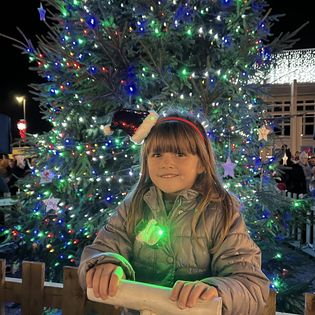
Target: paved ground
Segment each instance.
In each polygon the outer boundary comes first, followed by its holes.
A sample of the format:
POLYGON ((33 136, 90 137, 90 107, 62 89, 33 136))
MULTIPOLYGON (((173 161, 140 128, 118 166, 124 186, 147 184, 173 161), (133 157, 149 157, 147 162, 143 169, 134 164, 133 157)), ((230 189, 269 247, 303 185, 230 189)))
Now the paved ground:
POLYGON ((296 275, 293 277, 301 282, 308 281, 313 278, 313 280, 311 283, 309 291, 315 292, 315 252, 314 248, 304 247, 300 249, 289 244, 282 245, 283 253, 288 256, 286 257, 292 266, 292 273, 296 275))
MULTIPOLYGON (((277 296, 277 311, 304 315, 304 292, 315 292, 315 259, 313 249, 312 250, 311 256, 304 251, 287 243, 282 243, 284 244, 280 247, 287 263, 284 267, 285 268, 284 272, 286 275, 284 278, 289 287, 283 296, 277 296), (309 282, 309 285, 305 285, 309 282), (298 294, 295 292, 301 292, 298 294)), ((310 249, 307 250, 310 254, 310 249)))

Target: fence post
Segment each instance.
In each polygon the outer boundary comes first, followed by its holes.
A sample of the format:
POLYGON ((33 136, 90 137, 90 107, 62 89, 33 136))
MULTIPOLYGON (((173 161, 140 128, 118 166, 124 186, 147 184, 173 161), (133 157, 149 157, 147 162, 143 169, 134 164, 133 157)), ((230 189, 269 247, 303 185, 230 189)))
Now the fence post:
POLYGON ((6 262, 4 259, 0 259, 0 315, 5 315, 5 303, 4 290, 5 272, 6 262))
POLYGON ((313 293, 305 293, 305 306, 304 315, 311 315, 315 314, 315 292, 311 292, 313 293))
POLYGON ((63 285, 62 308, 62 315, 72 315, 74 314, 79 315, 83 315, 85 310, 85 296, 83 291, 79 284, 78 277, 78 273, 77 268, 73 267, 64 267, 63 272, 63 285))
POLYGON ((275 315, 276 313, 276 292, 274 290, 270 289, 268 298, 267 302, 267 306, 266 304, 265 309, 262 315, 275 315))
POLYGON ((306 228, 306 244, 308 245, 312 243, 311 240, 311 218, 310 220, 311 216, 311 211, 307 211, 306 228))
POLYGON ((44 286, 45 274, 45 263, 23 261, 22 266, 22 302, 21 307, 22 311, 22 315, 42 315, 43 311, 44 286))
POLYGON ((313 235, 311 243, 312 243, 314 249, 315 245, 315 201, 313 206, 312 204, 311 211, 311 215, 312 229, 312 233, 313 235))

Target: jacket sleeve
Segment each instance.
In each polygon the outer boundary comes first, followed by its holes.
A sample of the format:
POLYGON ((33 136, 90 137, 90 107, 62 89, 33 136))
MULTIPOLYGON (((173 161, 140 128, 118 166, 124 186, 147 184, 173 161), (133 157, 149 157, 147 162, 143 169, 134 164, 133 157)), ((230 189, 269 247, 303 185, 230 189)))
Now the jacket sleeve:
POLYGON ((117 208, 116 213, 110 219, 106 225, 98 232, 97 236, 91 245, 86 246, 83 250, 78 271, 80 284, 84 290, 86 287, 86 272, 90 269, 97 265, 108 263, 116 264, 122 267, 127 279, 135 280, 135 274, 133 268, 129 262, 131 254, 132 248, 131 242, 126 231, 126 215, 128 206, 125 200, 121 206, 117 208))
POLYGON ((261 270, 261 252, 259 248, 253 241, 248 234, 247 229, 240 213, 238 211, 233 218, 231 227, 226 237, 223 241, 217 252, 213 254, 211 265, 212 275, 214 276, 201 280, 204 282, 217 288, 219 295, 222 299, 223 305, 223 315, 229 315, 239 314, 246 315, 258 315, 262 314, 268 299, 269 291, 269 281, 261 270))

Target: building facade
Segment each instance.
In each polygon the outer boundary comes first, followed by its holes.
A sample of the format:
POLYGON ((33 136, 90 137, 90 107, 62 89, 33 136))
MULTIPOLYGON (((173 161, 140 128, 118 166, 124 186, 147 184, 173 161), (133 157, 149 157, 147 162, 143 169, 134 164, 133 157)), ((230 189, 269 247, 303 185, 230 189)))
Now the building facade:
POLYGON ((287 145, 293 154, 297 151, 306 151, 310 155, 315 154, 315 49, 305 49, 301 50, 296 50, 286 51, 276 56, 276 65, 271 71, 267 79, 268 87, 267 95, 263 97, 268 104, 268 116, 271 116, 271 120, 274 132, 273 137, 273 149, 281 148, 282 145, 287 145))

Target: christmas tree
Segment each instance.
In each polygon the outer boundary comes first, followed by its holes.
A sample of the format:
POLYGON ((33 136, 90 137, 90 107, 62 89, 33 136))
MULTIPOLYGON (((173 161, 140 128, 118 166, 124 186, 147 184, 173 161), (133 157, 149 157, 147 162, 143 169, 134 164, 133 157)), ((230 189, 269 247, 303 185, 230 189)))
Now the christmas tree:
MULTIPOLYGON (((117 132, 111 136, 104 136, 103 126, 110 122, 113 112, 120 107, 144 110, 152 109, 160 113, 166 108, 173 107, 185 109, 202 118, 216 151, 219 171, 227 188, 241 200, 243 213, 252 237, 262 249, 265 260, 276 259, 276 251, 265 251, 282 236, 288 220, 289 202, 280 198, 271 178, 276 158, 267 154, 273 127, 267 116, 266 106, 261 95, 266 92, 261 84, 272 62, 272 54, 293 42, 290 37, 271 41, 271 28, 277 17, 270 16, 267 2, 263 0, 160 1, 140 0, 133 1, 71 0, 44 0, 39 8, 40 18, 49 28, 48 35, 39 38, 35 47, 29 40, 18 45, 29 57, 30 67, 43 78, 43 83, 33 85, 32 90, 45 118, 52 124, 51 132, 27 137, 37 156, 36 168, 21 183, 22 217, 9 228, 2 231, 21 244, 23 258, 45 261, 48 280, 60 280, 63 265, 77 265, 83 247, 92 242, 96 233, 137 180, 139 172, 138 157, 140 147, 131 142, 125 134, 117 132), (271 195, 279 201, 271 202, 271 195)), ((279 275, 268 273, 274 287, 279 290, 279 275)))

